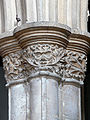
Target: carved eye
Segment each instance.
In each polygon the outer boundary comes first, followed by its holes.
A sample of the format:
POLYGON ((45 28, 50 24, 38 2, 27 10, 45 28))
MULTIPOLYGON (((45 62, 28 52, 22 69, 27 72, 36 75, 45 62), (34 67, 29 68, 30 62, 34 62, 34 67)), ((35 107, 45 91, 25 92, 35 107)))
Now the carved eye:
POLYGON ((37 57, 40 57, 42 55, 40 54, 42 53, 39 52, 35 53, 36 58, 37 57))
POLYGON ((46 52, 45 56, 50 57, 51 56, 51 52, 47 51, 49 52, 46 52))

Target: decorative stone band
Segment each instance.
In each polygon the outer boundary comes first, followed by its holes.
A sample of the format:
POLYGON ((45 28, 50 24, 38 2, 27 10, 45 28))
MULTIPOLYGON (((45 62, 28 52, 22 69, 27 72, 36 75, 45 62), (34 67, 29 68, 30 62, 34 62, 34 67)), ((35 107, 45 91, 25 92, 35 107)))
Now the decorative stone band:
POLYGON ((3 57, 8 55, 8 54, 16 52, 21 50, 21 49, 16 38, 14 38, 16 37, 12 35, 14 34, 9 33, 5 34, 7 33, 2 33, 4 34, 0 36, 0 56, 2 56, 3 57))
POLYGON ((87 55, 88 53, 89 51, 90 53, 90 34, 89 33, 85 33, 77 30, 72 30, 72 32, 71 30, 72 34, 70 34, 69 39, 69 43, 67 47, 67 50, 75 51, 79 53, 81 53, 87 55))
POLYGON ((66 48, 68 43, 68 36, 70 33, 70 32, 61 28, 53 26, 54 27, 44 26, 35 26, 37 27, 32 27, 28 29, 25 29, 23 33, 23 31, 18 32, 17 31, 15 35, 18 40, 18 41, 20 45, 23 49, 34 44, 39 44, 46 43, 44 44, 49 44, 53 43, 51 44, 56 44, 60 46, 61 47, 66 48))

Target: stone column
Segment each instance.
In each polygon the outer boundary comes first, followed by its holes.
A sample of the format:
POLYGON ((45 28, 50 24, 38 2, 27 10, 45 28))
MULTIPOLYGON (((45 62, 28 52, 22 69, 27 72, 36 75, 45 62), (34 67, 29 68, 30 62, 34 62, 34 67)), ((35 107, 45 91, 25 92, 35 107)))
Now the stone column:
POLYGON ((11 53, 4 57, 3 60, 3 64, 5 72, 5 76, 7 83, 7 85, 6 85, 8 88, 9 104, 9 120, 18 120, 16 119, 21 120, 21 119, 26 120, 26 119, 28 120, 28 114, 27 116, 28 108, 30 106, 27 106, 27 104, 30 105, 27 103, 30 101, 27 101, 29 92, 29 87, 27 81, 27 79, 25 77, 23 72, 24 72, 22 64, 21 53, 20 51, 12 53, 11 53))
POLYGON ((7 119, 12 120, 27 120, 25 119, 30 120, 28 119, 29 115, 28 113, 29 111, 29 105, 28 101, 29 102, 28 98, 29 94, 29 88, 26 77, 24 75, 24 67, 22 63, 22 54, 20 46, 19 46, 17 41, 14 36, 13 36, 10 34, 6 35, 8 34, 3 34, 4 36, 5 37, 0 40, 1 41, 0 48, 0 53, 3 59, 3 66, 5 73, 5 77, 7 82, 6 86, 8 87, 8 97, 9 95, 8 99, 9 103, 8 102, 9 110, 9 118, 7 119))
POLYGON ((55 24, 54 27, 52 23, 48 24, 46 22, 40 23, 42 24, 36 23, 30 24, 26 24, 26 26, 16 27, 18 28, 14 30, 14 34, 6 35, 6 33, 2 39, 1 37, 0 51, 1 55, 3 58, 3 64, 5 72, 5 76, 9 93, 9 120, 38 120, 47 120, 55 120, 59 119, 59 109, 58 88, 58 84, 61 80, 61 78, 63 75, 64 62, 65 62, 64 58, 65 54, 65 50, 67 46, 68 42, 68 36, 70 33, 69 28, 66 26, 55 24))
POLYGON ((84 80, 86 68, 87 60, 87 53, 89 49, 89 45, 88 42, 89 38, 82 34, 79 34, 79 32, 77 33, 75 32, 71 34, 68 46, 66 52, 66 58, 65 56, 66 62, 66 66, 65 64, 66 69, 64 75, 64 80, 62 84, 62 86, 60 86, 60 103, 61 101, 60 108, 61 106, 60 112, 61 110, 60 118, 63 120, 79 120, 83 119, 81 117, 81 85, 85 84, 84 83, 84 80))
POLYGON ((9 120, 47 120, 81 120, 81 103, 80 88, 83 83, 85 74, 86 66, 87 54, 90 47, 89 43, 90 43, 90 35, 79 31, 72 30, 68 27, 64 25, 54 23, 44 22, 39 22, 37 23, 27 23, 21 26, 16 28, 12 33, 4 34, 0 38, 0 54, 3 58, 3 63, 7 85, 9 93, 9 120))
POLYGON ((66 45, 67 47, 68 40, 67 38, 69 33, 66 29, 66 31, 63 30, 59 27, 54 27, 50 25, 48 28, 48 26, 44 26, 44 23, 39 26, 38 25, 40 24, 34 24, 34 27, 30 28, 29 30, 21 31, 19 35, 16 33, 17 38, 23 50, 23 59, 25 67, 26 72, 27 70, 28 81, 30 85, 30 120, 58 120, 59 118, 59 108, 58 89, 58 82, 60 82, 63 72, 64 64, 63 66, 64 61, 65 51, 66 45))
POLYGON ((24 59, 29 63, 28 67, 26 63, 26 68, 28 68, 29 74, 28 80, 30 84, 30 119, 33 120, 47 120, 45 119, 49 120, 54 119, 52 120, 57 120, 59 115, 58 95, 58 80, 59 82, 61 78, 59 69, 60 70, 62 66, 60 63, 64 55, 64 51, 63 48, 59 48, 59 46, 58 45, 50 44, 43 44, 37 43, 39 44, 35 44, 24 49, 24 59))

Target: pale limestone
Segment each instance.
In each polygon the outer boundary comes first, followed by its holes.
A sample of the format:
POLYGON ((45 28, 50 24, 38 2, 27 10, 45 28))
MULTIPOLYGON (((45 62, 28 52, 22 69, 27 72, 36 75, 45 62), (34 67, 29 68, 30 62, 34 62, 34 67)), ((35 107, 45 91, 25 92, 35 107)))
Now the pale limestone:
POLYGON ((10 90, 9 89, 10 93, 9 96, 10 94, 9 98, 9 100, 10 98, 9 103, 10 101, 9 106, 10 111, 9 116, 9 120, 18 120, 16 119, 21 120, 23 120, 21 119, 26 120, 27 118, 26 119, 27 115, 26 111, 28 110, 26 110, 27 108, 26 109, 27 104, 26 93, 27 95, 26 91, 27 93, 26 88, 24 84, 19 84, 21 85, 16 85, 9 88, 10 90))
POLYGON ((3 4, 4 10, 4 20, 1 21, 6 22, 4 23, 5 25, 4 28, 5 26, 5 31, 8 31, 14 28, 16 20, 16 13, 15 0, 10 0, 9 2, 5 0, 3 0, 3 2, 4 6, 3 4))
POLYGON ((37 13, 36 0, 26 0, 26 19, 27 21, 25 22, 33 22, 37 21, 37 13))
POLYGON ((79 89, 81 89, 76 86, 70 85, 64 85, 60 88, 62 92, 59 93, 62 94, 61 98, 60 98, 62 101, 62 106, 60 106, 61 108, 60 107, 61 110, 59 111, 63 112, 60 114, 62 114, 62 118, 60 119, 65 120, 80 120, 79 117, 80 113, 79 108, 82 106, 79 106, 79 100, 80 102, 79 97, 79 89))
POLYGON ((23 118, 29 120, 29 119, 34 120, 40 119, 45 120, 55 120, 59 119, 66 120, 81 120, 81 105, 80 98, 81 100, 80 93, 81 95, 80 86, 84 84, 83 83, 85 74, 84 73, 86 70, 86 57, 87 49, 90 49, 89 42, 89 38, 90 38, 89 34, 76 30, 72 30, 68 27, 64 25, 51 22, 52 23, 46 22, 40 22, 36 23, 32 23, 32 24, 27 23, 20 27, 18 27, 14 30, 13 34, 10 34, 12 38, 16 35, 16 37, 15 41, 14 41, 8 37, 9 35, 4 34, 1 36, 1 43, 0 50, 1 54, 4 58, 3 59, 4 68, 6 76, 7 83, 7 87, 9 87, 9 120, 15 119, 16 120, 18 118, 19 120, 23 118), (25 92, 22 87, 20 88, 23 90, 17 91, 17 87, 23 85, 25 89, 25 92), (21 104, 19 99, 19 93, 22 98, 23 95, 23 104, 21 104), (15 48, 16 52, 12 49, 13 42, 15 42, 14 44, 17 47, 15 48), (6 35, 7 39, 5 39, 3 45, 3 39, 2 39, 6 35), (14 96, 14 93, 12 95, 12 91, 13 92, 17 93, 17 97, 14 96), (8 39, 10 39, 8 41, 11 41, 11 44, 7 44, 7 40, 8 39), (22 112, 23 113, 21 117, 18 115, 22 112), (18 51, 17 46, 21 48, 18 51), (18 108, 20 112, 16 113, 18 108), (83 47, 79 47, 80 45, 84 46, 84 50, 83 47), (73 43, 73 47, 72 45, 68 43, 73 43), (68 35, 69 37, 71 39, 68 39, 68 35), (8 52, 12 51, 12 53, 8 52), (25 108, 23 107, 21 106, 25 106, 25 108), (4 51, 1 50, 4 49, 4 51), (78 44, 75 43, 77 42, 78 44), (3 46, 5 45, 6 47, 3 46))
POLYGON ((8 31, 14 28, 14 26, 17 26, 29 22, 29 23, 34 22, 47 21, 51 22, 49 21, 60 23, 67 25, 72 28, 80 29, 84 31, 87 31, 87 27, 88 13, 87 15, 88 9, 88 0, 29 0, 31 1, 27 0, 10 0, 8 3, 8 0, 0 0, 2 4, 2 6, 0 6, 1 11, 0 24, 1 25, 3 24, 0 29, 1 29, 1 33, 7 31, 8 31), (16 14, 20 20, 22 20, 17 23, 16 18, 16 14))
POLYGON ((3 9, 0 13, 0 24, 2 24, 0 28, 0 33, 2 33, 0 36, 0 54, 3 59, 3 64, 5 72, 5 77, 7 82, 7 86, 9 91, 9 120, 81 120, 81 95, 80 97, 81 91, 81 85, 83 85, 85 75, 87 60, 87 54, 90 49, 90 35, 87 31, 87 0, 25 0, 10 0, 8 3, 8 0, 3 0, 5 1, 0 0, 2 6, 0 6, 0 10, 3 9), (16 21, 16 17, 20 19, 20 21, 16 21))

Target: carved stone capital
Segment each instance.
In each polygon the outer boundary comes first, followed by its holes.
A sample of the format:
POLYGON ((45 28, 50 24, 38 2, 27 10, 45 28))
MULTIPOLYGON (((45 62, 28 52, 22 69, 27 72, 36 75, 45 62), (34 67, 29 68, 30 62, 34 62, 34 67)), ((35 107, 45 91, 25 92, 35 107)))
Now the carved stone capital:
POLYGON ((73 51, 70 50, 66 50, 66 52, 67 56, 65 57, 66 65, 65 66, 66 70, 65 74, 65 78, 71 78, 75 79, 79 81, 84 81, 86 69, 87 60, 87 56, 85 54, 73 51))
POLYGON ((16 28, 12 33, 13 34, 4 34, 4 35, 0 37, 0 54, 3 58, 4 68, 6 76, 7 81, 14 81, 20 79, 24 77, 29 77, 42 74, 57 76, 61 78, 61 77, 70 78, 74 79, 78 81, 83 81, 85 76, 86 66, 86 59, 87 61, 86 54, 89 52, 90 48, 90 35, 87 34, 79 31, 72 30, 66 26, 64 25, 53 23, 43 22, 39 22, 41 23, 35 23, 27 24, 27 23, 21 26, 16 28), (18 52, 16 51, 21 51, 23 52, 18 52))
POLYGON ((7 81, 7 83, 11 82, 11 81, 20 79, 24 78, 23 72, 23 68, 24 68, 22 64, 21 51, 19 51, 17 52, 8 54, 8 55, 3 58, 3 67, 5 71, 5 77, 7 81))
POLYGON ((65 61, 64 59, 65 54, 65 50, 69 41, 68 40, 68 36, 70 35, 70 31, 69 27, 59 24, 54 24, 46 22, 40 22, 42 23, 25 24, 25 26, 17 27, 12 33, 6 34, 2 34, 4 35, 0 37, 1 44, 0 47, 0 54, 3 58, 3 64, 5 72, 5 77, 7 81, 7 83, 11 83, 11 81, 13 82, 18 81, 25 78, 37 75, 46 75, 50 76, 57 77, 61 78, 63 76, 63 72, 65 68, 64 65, 65 61), (17 51, 21 51, 22 52, 17 52, 17 51))
MULTIPOLYGON (((39 73, 39 74, 44 71, 45 74, 45 72, 50 75, 51 72, 52 76, 54 74, 55 76, 55 74, 59 76, 62 76, 64 67, 64 61, 65 63, 64 57, 65 59, 64 55, 65 57, 65 50, 64 48, 59 46, 60 45, 53 44, 44 43, 40 44, 34 44, 30 46, 29 46, 23 50, 23 56, 24 62, 26 62, 26 69, 28 69, 29 73, 28 71, 29 75, 32 75, 32 73, 39 73)), ((25 65, 25 63, 23 64, 25 65)))

